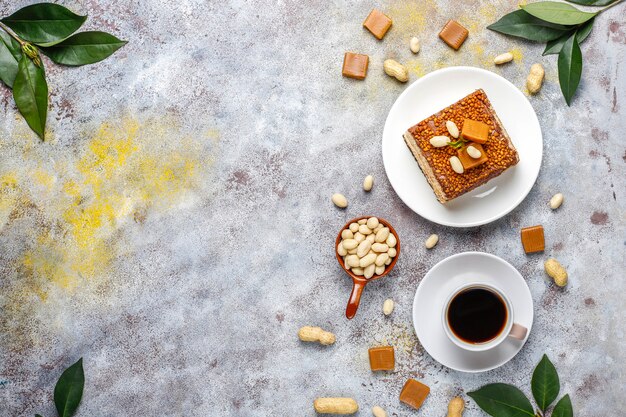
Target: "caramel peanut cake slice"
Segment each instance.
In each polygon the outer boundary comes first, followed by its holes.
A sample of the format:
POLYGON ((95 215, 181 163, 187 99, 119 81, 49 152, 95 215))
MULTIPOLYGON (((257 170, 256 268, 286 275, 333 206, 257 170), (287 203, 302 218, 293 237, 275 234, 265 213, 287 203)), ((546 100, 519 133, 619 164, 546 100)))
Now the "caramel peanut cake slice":
POLYGON ((410 128, 403 135, 404 139, 433 190, 439 202, 443 204, 472 190, 503 173, 508 168, 517 164, 519 160, 518 154, 510 138, 483 90, 479 89, 453 104, 434 114, 410 128))

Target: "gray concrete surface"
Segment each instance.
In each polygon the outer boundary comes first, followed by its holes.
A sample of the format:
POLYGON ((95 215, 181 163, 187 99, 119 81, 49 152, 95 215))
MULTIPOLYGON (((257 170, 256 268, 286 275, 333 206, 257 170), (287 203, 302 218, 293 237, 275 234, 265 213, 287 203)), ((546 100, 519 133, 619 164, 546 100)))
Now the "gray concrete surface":
MULTIPOLYGON (((81 68, 58 68, 47 62, 50 87, 49 141, 41 144, 19 117, 7 88, 0 89, 0 414, 6 416, 55 415, 52 396, 55 381, 66 366, 83 356, 87 383, 78 416, 313 416, 312 400, 319 396, 354 396, 367 417, 373 404, 385 407, 391 416, 443 416, 450 396, 463 395, 467 402, 466 417, 484 415, 464 393, 495 380, 516 384, 528 393, 532 368, 546 352, 561 374, 562 392, 570 394, 578 416, 596 417, 622 414, 626 381, 624 282, 626 234, 626 116, 626 5, 615 7, 598 18, 590 38, 583 45, 585 75, 572 107, 566 107, 558 86, 555 56, 541 57, 542 46, 488 32, 485 27, 516 6, 507 1, 250 2, 68 0, 63 4, 90 17, 85 27, 111 31, 130 43, 105 62, 81 68), (525 201, 513 213, 490 225, 463 231, 428 223, 403 205, 386 179, 379 151, 383 124, 393 102, 405 87, 382 73, 382 61, 389 56, 410 64, 412 81, 434 69, 455 65, 472 65, 498 72, 523 90, 527 71, 535 61, 546 66, 546 82, 540 94, 530 99, 544 131, 544 162, 537 182, 525 201), (448 370, 426 354, 413 333, 410 304, 420 280, 431 266, 452 253, 478 249, 504 257, 524 274, 533 295, 536 317, 530 340, 518 356, 497 370, 473 376, 448 370), (392 221, 402 238, 403 251, 393 275, 368 287, 357 317, 349 322, 343 315, 351 284, 334 259, 332 241, 347 218, 372 213, 392 221), (367 348, 386 341, 397 347, 397 369, 392 374, 374 374, 368 369, 367 348), (412 411, 397 401, 400 388, 408 376, 420 379, 433 389, 421 411, 412 411), (459 52, 453 52, 436 38, 439 28, 451 17, 468 26, 472 34, 459 52), (519 244, 519 228, 543 223, 548 244, 544 255, 524 256, 519 244), (371 55, 368 78, 361 82, 340 77, 343 52, 350 50, 371 55), (360 26, 374 5, 391 15, 395 25, 381 43, 360 26), (300 343, 295 335, 301 325, 321 325, 337 334, 337 344, 324 348, 300 343), (561 291, 547 281, 541 266, 545 256, 556 256, 570 271, 570 284, 561 291), (513 48, 517 61, 498 69, 491 64, 492 57, 513 48), (351 205, 343 212, 332 206, 329 196, 338 190, 347 196, 351 205), (546 204, 554 192, 564 192, 565 204, 553 213, 546 204), (396 300, 396 311, 388 319, 380 313, 384 298, 396 300), (421 244, 433 232, 440 234, 440 244, 428 253, 421 244), (359 188, 364 175, 374 174, 375 188, 367 195, 359 188), (422 52, 412 57, 407 41, 416 34, 422 41, 422 52)), ((0 1, 2 16, 32 2, 0 1)))

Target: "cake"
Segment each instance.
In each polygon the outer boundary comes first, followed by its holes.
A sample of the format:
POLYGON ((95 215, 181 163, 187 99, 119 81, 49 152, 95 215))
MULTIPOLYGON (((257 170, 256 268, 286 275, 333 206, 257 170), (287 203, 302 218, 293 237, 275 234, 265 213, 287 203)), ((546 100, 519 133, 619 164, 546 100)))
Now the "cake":
POLYGON ((439 202, 444 204, 486 183, 518 163, 519 156, 509 136, 497 115, 484 91, 479 89, 409 128, 403 136, 406 143, 433 190, 439 202), (447 127, 449 121, 453 122, 452 130, 458 137, 454 137, 447 127))

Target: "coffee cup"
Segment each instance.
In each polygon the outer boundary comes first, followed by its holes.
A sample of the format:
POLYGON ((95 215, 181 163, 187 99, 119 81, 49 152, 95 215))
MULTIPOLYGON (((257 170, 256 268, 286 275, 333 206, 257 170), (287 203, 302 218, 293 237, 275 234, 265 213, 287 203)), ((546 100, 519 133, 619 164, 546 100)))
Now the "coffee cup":
POLYGON ((484 351, 493 349, 509 337, 520 340, 524 340, 528 331, 527 328, 515 322, 513 308, 507 296, 499 289, 491 284, 477 282, 464 285, 452 292, 444 305, 442 316, 444 329, 451 341, 464 350, 473 351, 484 351))

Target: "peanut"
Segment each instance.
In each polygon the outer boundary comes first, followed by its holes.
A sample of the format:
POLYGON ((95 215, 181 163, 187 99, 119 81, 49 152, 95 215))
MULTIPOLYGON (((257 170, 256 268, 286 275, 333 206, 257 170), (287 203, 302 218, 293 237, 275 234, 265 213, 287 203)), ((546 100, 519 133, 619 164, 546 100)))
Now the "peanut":
POLYGON ((355 248, 360 244, 354 239, 346 239, 339 243, 348 251, 355 248))
POLYGON ((367 220, 368 219, 361 219, 356 222, 360 225, 366 224, 367 220))
POLYGON ((410 41, 410 48, 413 53, 416 54, 420 51, 420 42, 418 38, 416 37, 412 37, 410 41))
POLYGON ((332 201, 336 206, 340 208, 344 208, 348 206, 348 202, 345 196, 339 193, 336 193, 332 195, 332 201))
POLYGON ((382 253, 378 255, 377 256, 375 260, 375 265, 378 266, 384 266, 385 263, 390 257, 388 253, 382 253))
POLYGON ((358 265, 362 268, 366 268, 372 264, 374 264, 377 259, 377 255, 375 253, 371 253, 366 255, 360 259, 360 265, 358 265))
POLYGON ((363 184, 363 189, 368 192, 371 191, 371 190, 373 186, 373 176, 371 175, 369 175, 365 177, 363 184))
POLYGON ((550 258, 544 262, 544 267, 547 274, 554 280, 555 284, 560 287, 564 287, 567 283, 568 279, 568 275, 565 269, 555 258, 550 258))
POLYGON ((359 245, 357 248, 357 257, 362 258, 367 255, 371 248, 371 242, 368 240, 363 240, 359 245))
POLYGON ((457 156, 451 156, 449 160, 450 164, 452 168, 456 173, 461 174, 465 171, 462 164, 460 160, 457 156))
POLYGON ((340 242, 337 247, 337 253, 341 256, 345 256, 348 254, 346 249, 344 247, 342 243, 343 242, 340 242))
POLYGON ((480 158, 482 154, 481 154, 480 150, 479 150, 473 146, 472 147, 471 145, 466 148, 467 152, 470 157, 476 159, 480 158))
POLYGON ((378 275, 382 275, 385 270, 385 265, 381 265, 383 266, 376 266, 375 269, 375 274, 378 275))
POLYGON ((456 124, 453 121, 449 120, 447 121, 446 122, 446 127, 451 136, 455 137, 453 138, 458 138, 460 133, 458 128, 456 124))
POLYGON ((368 235, 372 233, 372 230, 366 225, 368 224, 363 224, 359 226, 359 233, 363 234, 364 235, 368 235))
POLYGON ((358 232, 359 224, 355 222, 349 225, 349 230, 354 233, 358 232))
POLYGON ((371 264, 364 268, 364 272, 363 274, 366 279, 369 279, 374 275, 376 266, 373 262, 372 264, 371 264))
POLYGON ((433 136, 429 141, 432 146, 438 148, 446 146, 451 142, 450 138, 446 136, 433 136))
POLYGON ((381 243, 373 243, 371 247, 371 249, 375 252, 380 253, 384 252, 388 252, 389 248, 387 244, 381 243))
POLYGON ((358 404, 354 399, 350 398, 318 398, 314 400, 314 408, 317 413, 324 414, 339 414, 343 415, 356 413, 358 410, 358 404))
POLYGON ((559 193, 556 193, 550 200, 550 207, 553 211, 559 208, 563 202, 564 198, 563 194, 559 193))
POLYGON ((385 227, 381 229, 376 233, 375 240, 376 242, 381 243, 385 242, 390 235, 390 229, 386 227, 385 227))
POLYGON ((425 242, 425 246, 427 249, 431 249, 437 244, 439 239, 438 235, 434 234, 433 234, 429 236, 425 242))
POLYGON ((387 414, 385 410, 378 406, 374 406, 372 409, 372 414, 373 412, 374 417, 387 417, 387 414))
POLYGON ((318 342, 323 345, 330 345, 334 343, 336 339, 334 334, 330 332, 324 331, 321 327, 305 326, 299 329, 298 336, 301 341, 310 342, 318 342))
POLYGON ((354 254, 355 255, 348 255, 346 258, 345 262, 348 266, 349 267, 359 267, 360 263, 360 259, 359 259, 358 255, 354 254))
POLYGON ((386 74, 397 79, 398 81, 403 82, 408 82, 408 72, 407 68, 403 65, 396 61, 391 59, 386 59, 383 66, 386 74))
POLYGON ((526 85, 528 90, 532 94, 536 94, 541 88, 545 73, 544 69, 541 64, 536 64, 532 65, 528 76, 526 85))
MULTIPOLYGON (((396 236, 390 233, 386 240, 387 241, 385 241, 389 248, 393 248, 395 247, 397 243, 397 239, 396 236)), ((394 254, 393 256, 395 256, 394 254)))
POLYGON ((453 397, 450 401, 448 405, 448 412, 447 417, 461 417, 464 409, 465 404, 462 398, 458 397, 453 397))
POLYGON ((388 299, 384 301, 383 308, 383 313, 388 316, 389 315, 393 312, 394 306, 394 302, 392 299, 388 299))
POLYGON ((353 232, 349 229, 346 229, 342 231, 341 235, 342 239, 353 239, 354 237, 354 236, 353 232))
POLYGON ((506 63, 507 63, 513 60, 513 54, 509 52, 508 52, 497 56, 494 60, 494 64, 496 65, 500 65, 506 63))
POLYGON ((379 221, 378 218, 374 217, 370 217, 367 221, 367 223, 366 224, 369 229, 373 230, 379 225, 379 221))

